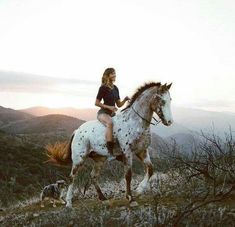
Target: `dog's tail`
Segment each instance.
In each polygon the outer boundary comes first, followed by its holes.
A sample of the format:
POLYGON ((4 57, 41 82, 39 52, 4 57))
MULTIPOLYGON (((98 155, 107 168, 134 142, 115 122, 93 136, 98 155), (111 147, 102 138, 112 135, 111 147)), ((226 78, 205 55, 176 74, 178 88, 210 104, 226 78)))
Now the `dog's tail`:
POLYGON ((74 137, 75 133, 73 133, 71 137, 69 142, 56 142, 53 146, 52 144, 46 145, 45 150, 46 148, 46 155, 48 156, 48 160, 45 162, 48 162, 55 165, 67 165, 71 163, 72 162, 71 155, 71 147, 72 141, 74 137))

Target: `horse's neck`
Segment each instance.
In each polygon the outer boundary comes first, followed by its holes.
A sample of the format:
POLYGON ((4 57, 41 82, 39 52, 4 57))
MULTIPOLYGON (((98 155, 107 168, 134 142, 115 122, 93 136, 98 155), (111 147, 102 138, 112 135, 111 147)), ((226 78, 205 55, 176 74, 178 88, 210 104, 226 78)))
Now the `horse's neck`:
POLYGON ((153 92, 151 88, 149 91, 144 92, 144 94, 142 94, 140 98, 133 103, 131 108, 130 109, 130 113, 131 119, 135 119, 137 124, 139 124, 146 129, 150 126, 150 124, 153 114, 153 112, 150 107, 149 101, 151 98, 153 94, 152 94, 153 92))

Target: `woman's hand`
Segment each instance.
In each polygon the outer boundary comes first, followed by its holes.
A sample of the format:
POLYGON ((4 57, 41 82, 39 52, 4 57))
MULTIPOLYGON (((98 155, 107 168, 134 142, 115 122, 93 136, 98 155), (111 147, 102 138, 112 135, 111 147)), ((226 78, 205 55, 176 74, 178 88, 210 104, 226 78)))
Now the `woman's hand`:
POLYGON ((109 109, 110 111, 115 112, 118 110, 115 106, 110 106, 109 109))
POLYGON ((127 95, 124 99, 125 101, 129 101, 130 99, 127 95))

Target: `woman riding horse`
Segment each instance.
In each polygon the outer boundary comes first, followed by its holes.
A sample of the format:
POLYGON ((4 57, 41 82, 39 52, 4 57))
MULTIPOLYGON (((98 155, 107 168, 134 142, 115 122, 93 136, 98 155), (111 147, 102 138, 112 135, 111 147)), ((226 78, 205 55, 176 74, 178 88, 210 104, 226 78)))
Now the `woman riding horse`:
MULTIPOLYGON (((132 167, 134 155, 145 165, 146 172, 144 177, 134 192, 137 196, 142 194, 147 188, 149 184, 149 181, 153 173, 153 167, 149 153, 149 148, 151 141, 150 124, 154 113, 156 113, 164 125, 169 126, 173 123, 171 111, 171 98, 169 90, 171 86, 166 84, 162 85, 161 83, 151 82, 139 87, 132 97, 128 105, 123 111, 112 118, 113 126, 113 134, 118 143, 114 148, 122 152, 122 160, 124 167, 124 175, 126 182, 126 197, 131 205, 136 203, 131 191, 132 167)), ((101 170, 106 161, 110 161, 109 157, 110 155, 106 145, 106 139, 104 135, 106 131, 106 127, 97 120, 92 121, 87 121, 74 131, 67 149, 61 149, 61 146, 57 144, 48 147, 48 155, 50 159, 49 161, 58 164, 72 164, 72 167, 70 175, 70 181, 66 197, 66 207, 72 207, 72 202, 75 178, 78 173, 82 168, 87 158, 93 159, 94 163, 90 176, 91 182, 95 187, 99 199, 103 201, 107 199, 102 192, 98 182, 98 178, 101 170)), ((115 107, 115 103, 110 108, 115 107)), ((110 76, 110 72, 106 74, 110 76)), ((107 117, 111 117, 107 113, 107 117)), ((109 105, 104 104, 104 107, 109 105)))
POLYGON ((118 88, 114 84, 114 83, 116 79, 116 73, 114 68, 107 68, 104 72, 102 78, 102 82, 97 95, 96 98, 95 105, 102 108, 98 111, 97 115, 97 119, 106 126, 106 131, 105 136, 107 144, 107 148, 110 154, 113 155, 113 149, 114 145, 113 140, 113 126, 112 117, 115 116, 115 113, 118 109, 115 107, 122 107, 129 99, 130 98, 126 96, 123 101, 120 101, 119 92, 118 88), (103 99, 103 103, 101 103, 102 98, 103 99))

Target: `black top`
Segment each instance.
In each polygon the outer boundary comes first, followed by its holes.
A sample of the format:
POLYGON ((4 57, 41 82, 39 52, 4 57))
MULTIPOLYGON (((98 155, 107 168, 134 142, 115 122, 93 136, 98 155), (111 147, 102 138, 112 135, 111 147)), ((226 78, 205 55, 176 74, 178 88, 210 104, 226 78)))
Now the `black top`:
POLYGON ((107 105, 111 106, 115 106, 115 102, 120 99, 119 95, 119 91, 117 87, 117 86, 114 85, 113 89, 110 88, 104 85, 101 85, 98 92, 96 99, 100 100, 101 102, 102 98, 104 100, 104 104, 107 105))

